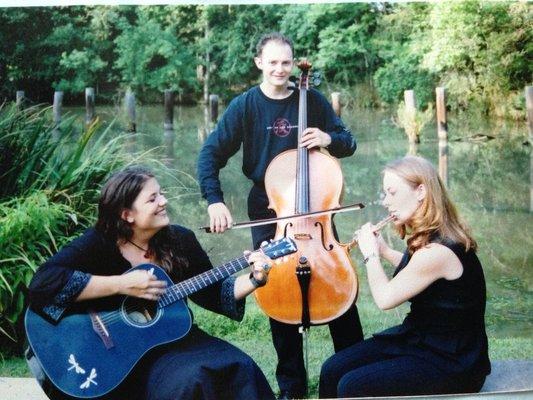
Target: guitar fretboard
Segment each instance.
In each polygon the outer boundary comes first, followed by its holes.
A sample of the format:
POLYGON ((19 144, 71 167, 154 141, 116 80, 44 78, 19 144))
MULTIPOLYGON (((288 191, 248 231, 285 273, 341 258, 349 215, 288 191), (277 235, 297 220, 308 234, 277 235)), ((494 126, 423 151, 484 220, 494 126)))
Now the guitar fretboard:
POLYGON ((168 287, 164 295, 158 301, 160 307, 165 307, 194 293, 204 288, 224 279, 229 276, 248 267, 250 265, 244 256, 240 258, 236 259, 198 275, 174 285, 168 287))

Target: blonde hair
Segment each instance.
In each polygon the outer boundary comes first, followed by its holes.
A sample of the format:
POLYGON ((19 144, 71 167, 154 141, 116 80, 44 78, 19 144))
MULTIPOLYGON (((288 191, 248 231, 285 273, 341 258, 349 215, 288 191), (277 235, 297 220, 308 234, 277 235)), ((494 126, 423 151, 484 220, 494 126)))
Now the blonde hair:
POLYGON ((423 184, 426 189, 426 195, 410 220, 409 226, 401 225, 397 228, 402 240, 408 234, 407 246, 410 254, 428 244, 435 235, 443 238, 447 238, 464 245, 466 252, 470 249, 477 250, 477 243, 473 238, 467 225, 461 220, 455 207, 449 198, 446 189, 432 164, 422 157, 406 156, 406 157, 393 161, 386 165, 383 172, 390 172, 405 180, 413 189, 423 184))

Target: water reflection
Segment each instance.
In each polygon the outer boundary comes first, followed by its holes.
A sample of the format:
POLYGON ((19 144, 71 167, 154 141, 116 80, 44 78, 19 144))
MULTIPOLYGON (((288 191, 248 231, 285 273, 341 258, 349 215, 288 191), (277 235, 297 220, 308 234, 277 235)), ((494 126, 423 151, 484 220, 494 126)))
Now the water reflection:
MULTIPOLYGON (((525 122, 493 122, 467 116, 449 115, 448 188, 462 215, 469 223, 479 244, 479 256, 485 268, 488 295, 487 320, 489 335, 503 337, 529 335, 533 325, 530 311, 533 307, 532 287, 533 245, 533 214, 529 212, 530 200, 530 148, 523 144, 527 139, 525 122), (463 136, 472 137, 494 136, 495 140, 457 140, 463 136)), ((406 155, 409 150, 408 142, 402 131, 393 125, 388 112, 357 109, 343 112, 344 120, 358 138, 358 148, 354 157, 341 160, 345 181, 343 204, 362 202, 368 206, 362 211, 337 215, 335 219, 341 240, 347 243, 355 229, 368 221, 378 221, 384 217, 385 211, 379 204, 381 189, 381 169, 388 161, 406 155)), ((207 223, 207 213, 194 178, 196 174, 196 158, 201 145, 197 136, 204 123, 203 109, 199 107, 179 107, 175 111, 174 131, 172 137, 173 150, 165 142, 171 139, 163 131, 163 106, 146 106, 138 108, 136 145, 139 150, 161 146, 157 154, 163 159, 167 159, 177 171, 174 181, 164 177, 162 184, 177 186, 171 211, 175 221, 189 227, 198 227, 207 223)), ((240 172, 242 160, 240 154, 233 157, 220 174, 226 202, 238 221, 246 220, 246 198, 251 184, 240 172)), ((231 258, 251 244, 250 234, 244 230, 236 230, 223 235, 206 235, 198 231, 197 235, 215 264, 231 258)), ((438 165, 438 141, 435 123, 428 125, 422 133, 422 142, 415 151, 438 165)), ((103 120, 111 120, 118 113, 113 108, 98 108, 97 112, 103 120)), ((389 227, 383 233, 400 247, 400 242, 389 227)), ((83 110, 70 110, 83 115, 83 110)), ((357 254, 354 259, 359 262, 357 254)))

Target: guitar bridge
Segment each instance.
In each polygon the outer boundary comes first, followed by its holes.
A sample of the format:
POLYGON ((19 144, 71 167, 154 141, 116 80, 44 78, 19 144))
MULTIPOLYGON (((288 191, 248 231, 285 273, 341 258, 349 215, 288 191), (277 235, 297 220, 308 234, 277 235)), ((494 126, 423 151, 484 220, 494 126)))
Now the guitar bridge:
POLYGON ((89 311, 89 315, 91 319, 93 329, 103 342, 106 349, 109 349, 115 347, 108 330, 105 325, 105 324, 97 313, 93 311, 89 311))

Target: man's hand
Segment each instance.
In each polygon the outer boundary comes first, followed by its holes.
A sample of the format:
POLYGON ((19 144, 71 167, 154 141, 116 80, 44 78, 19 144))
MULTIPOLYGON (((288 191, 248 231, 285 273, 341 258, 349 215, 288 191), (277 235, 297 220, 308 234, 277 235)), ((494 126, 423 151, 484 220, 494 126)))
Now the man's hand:
POLYGON ((218 203, 213 203, 208 206, 208 212, 210 219, 210 226, 211 232, 219 233, 223 233, 227 229, 231 228, 233 221, 232 216, 229 210, 224 203, 220 202, 218 203))
POLYGON ((328 133, 324 132, 318 128, 306 128, 303 133, 302 139, 301 146, 310 149, 317 147, 327 147, 331 142, 331 137, 328 133))

